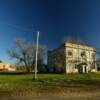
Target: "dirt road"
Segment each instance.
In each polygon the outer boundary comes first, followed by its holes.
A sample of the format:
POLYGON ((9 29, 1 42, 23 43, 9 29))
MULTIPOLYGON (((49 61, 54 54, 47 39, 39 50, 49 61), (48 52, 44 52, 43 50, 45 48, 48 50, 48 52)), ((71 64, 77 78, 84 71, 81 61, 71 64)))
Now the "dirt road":
POLYGON ((9 97, 0 97, 0 100, 100 100, 100 93, 99 92, 95 92, 95 94, 93 91, 93 94, 91 90, 91 93, 86 92, 88 93, 68 93, 65 95, 64 93, 63 95, 61 94, 56 95, 58 94, 54 95, 56 94, 43 94, 31 96, 23 96, 11 97, 7 96, 9 97))

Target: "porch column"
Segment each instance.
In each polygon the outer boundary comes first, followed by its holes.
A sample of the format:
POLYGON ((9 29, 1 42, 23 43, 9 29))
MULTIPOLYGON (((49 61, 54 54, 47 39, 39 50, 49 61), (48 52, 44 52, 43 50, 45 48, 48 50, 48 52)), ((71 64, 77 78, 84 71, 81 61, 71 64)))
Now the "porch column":
POLYGON ((86 66, 86 73, 88 73, 89 69, 88 67, 90 66, 86 66))
POLYGON ((83 73, 85 73, 85 66, 83 64, 82 69, 83 69, 83 73))

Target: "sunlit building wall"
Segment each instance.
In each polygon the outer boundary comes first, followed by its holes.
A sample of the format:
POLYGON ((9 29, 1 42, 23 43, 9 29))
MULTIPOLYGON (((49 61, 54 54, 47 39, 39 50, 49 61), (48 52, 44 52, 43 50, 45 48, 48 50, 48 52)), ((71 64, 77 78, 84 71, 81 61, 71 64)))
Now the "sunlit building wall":
POLYGON ((96 62, 95 59, 96 53, 96 49, 92 47, 86 45, 75 43, 65 42, 62 46, 54 50, 48 52, 48 66, 51 67, 51 71, 55 71, 54 70, 59 72, 74 73, 80 72, 81 73, 96 72, 97 70, 96 62))

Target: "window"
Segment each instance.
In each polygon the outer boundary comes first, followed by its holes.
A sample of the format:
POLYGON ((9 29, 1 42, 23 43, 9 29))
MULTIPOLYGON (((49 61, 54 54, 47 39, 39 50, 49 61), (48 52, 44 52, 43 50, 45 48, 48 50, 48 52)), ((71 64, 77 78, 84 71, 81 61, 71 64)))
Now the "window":
POLYGON ((9 67, 12 68, 14 67, 10 65, 9 67))
POLYGON ((72 51, 68 51, 68 56, 72 56, 73 55, 72 51))
POLYGON ((85 51, 81 52, 81 57, 85 57, 86 55, 85 51))
POLYGON ((3 65, 3 69, 5 69, 5 65, 3 65))
POLYGON ((95 59, 95 53, 92 53, 91 55, 92 59, 95 59))

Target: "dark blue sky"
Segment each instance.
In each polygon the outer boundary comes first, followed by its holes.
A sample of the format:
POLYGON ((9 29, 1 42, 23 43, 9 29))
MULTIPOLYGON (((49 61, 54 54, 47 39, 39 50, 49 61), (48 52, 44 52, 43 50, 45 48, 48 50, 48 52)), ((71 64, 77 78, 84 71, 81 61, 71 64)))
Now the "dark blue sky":
POLYGON ((36 39, 36 33, 32 32, 39 30, 41 33, 40 40, 40 44, 42 44, 47 45, 50 50, 59 46, 63 40, 64 37, 70 36, 75 38, 79 38, 85 42, 95 47, 100 48, 100 0, 0 0, 0 59, 4 60, 4 61, 9 63, 12 61, 11 60, 8 55, 6 49, 12 47, 15 40, 15 39, 20 38, 24 38, 27 42, 34 41, 35 43, 36 39))

